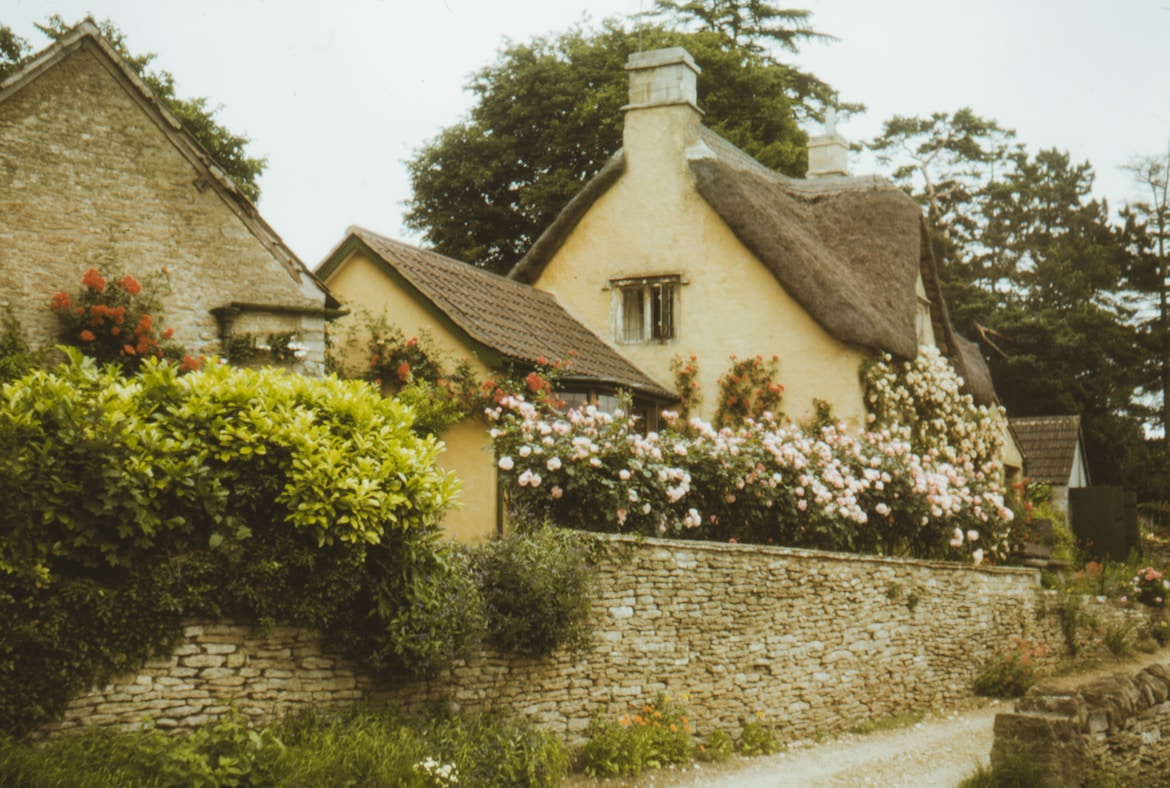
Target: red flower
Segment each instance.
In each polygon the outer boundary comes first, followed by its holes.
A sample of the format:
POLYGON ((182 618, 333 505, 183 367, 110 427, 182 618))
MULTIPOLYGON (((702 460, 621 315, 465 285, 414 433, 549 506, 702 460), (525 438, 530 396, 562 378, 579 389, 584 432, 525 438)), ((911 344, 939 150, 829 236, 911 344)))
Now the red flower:
POLYGON ((88 330, 83 330, 80 334, 80 339, 85 342, 91 342, 96 340, 96 336, 92 332, 88 330))
POLYGON ((110 333, 114 336, 118 336, 120 333, 121 329, 117 326, 116 325, 110 329, 110 333))
POLYGON ((411 347, 416 346, 418 341, 417 337, 412 337, 407 340, 406 345, 407 347, 411 347))
POLYGON ((120 280, 120 284, 129 294, 134 295, 138 294, 142 289, 141 284, 132 276, 128 274, 120 280))
POLYGON ((410 365, 406 362, 402 362, 397 369, 397 374, 401 382, 408 382, 410 375, 410 365))
POLYGON ((379 361, 379 355, 374 355, 370 360, 370 365, 372 368, 377 366, 379 361))
POLYGON ((536 372, 530 372, 526 379, 527 387, 534 393, 538 393, 543 390, 550 388, 549 384, 542 379, 536 372))
POLYGON ((136 329, 136 333, 140 333, 142 334, 150 332, 153 327, 153 318, 148 314, 143 314, 136 329))
POLYGON ((202 358, 196 359, 189 355, 186 355, 180 365, 180 372, 196 371, 200 369, 202 364, 202 358))
POLYGON ((173 328, 168 327, 162 334, 163 339, 169 339, 173 336, 174 332, 173 328))
POLYGON ((82 283, 91 290, 98 293, 103 293, 106 286, 106 282, 99 273, 96 268, 90 268, 83 277, 82 283))
POLYGON ((137 355, 135 348, 128 344, 123 347, 122 354, 132 356, 137 355))
POLYGON ((548 365, 548 360, 545 356, 541 356, 537 358, 537 363, 542 366, 548 365))
POLYGON ((59 292, 52 297, 50 304, 52 309, 68 309, 71 305, 70 296, 64 292, 59 292))

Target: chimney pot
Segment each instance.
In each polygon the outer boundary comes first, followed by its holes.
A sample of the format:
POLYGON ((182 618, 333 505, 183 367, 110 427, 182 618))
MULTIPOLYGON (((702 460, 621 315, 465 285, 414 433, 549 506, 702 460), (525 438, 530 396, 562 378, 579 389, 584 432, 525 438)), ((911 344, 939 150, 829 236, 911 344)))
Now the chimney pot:
POLYGON ((664 49, 634 53, 630 55, 625 68, 630 72, 629 103, 623 110, 655 106, 678 104, 689 104, 697 110, 697 78, 701 71, 687 51, 680 46, 664 49))

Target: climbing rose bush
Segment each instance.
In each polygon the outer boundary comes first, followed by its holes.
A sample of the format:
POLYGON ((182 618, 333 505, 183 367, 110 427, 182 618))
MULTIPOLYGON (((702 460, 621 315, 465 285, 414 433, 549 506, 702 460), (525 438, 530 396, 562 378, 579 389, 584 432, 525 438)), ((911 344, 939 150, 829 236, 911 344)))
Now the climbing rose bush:
POLYGON ((968 462, 981 467, 997 461, 1002 457, 1005 413, 1000 407, 977 406, 970 395, 962 392, 963 381, 937 347, 923 345, 914 361, 895 362, 889 354, 882 354, 862 367, 869 411, 868 424, 871 429, 885 430, 910 444, 919 453, 935 451, 949 463, 958 464, 968 462))
MULTIPOLYGON (((160 303, 134 276, 127 274, 118 279, 91 267, 81 278, 82 289, 74 296, 62 290, 50 299, 50 307, 58 318, 61 343, 77 347, 86 355, 102 363, 118 365, 126 374, 133 374, 147 358, 162 359, 168 357, 177 362, 182 355, 176 346, 168 344, 174 329, 159 327, 160 303)), ((198 368, 201 362, 189 356, 181 360, 184 371, 198 368)))
POLYGON ((779 423, 770 413, 735 428, 718 429, 696 418, 685 423, 668 413, 666 429, 642 435, 634 419, 621 411, 609 415, 592 407, 552 416, 519 396, 508 396, 487 412, 501 473, 518 514, 589 529, 688 538, 744 541, 826 549, 972 560, 976 562, 1006 555, 1012 512, 1005 506, 1001 467, 996 459, 977 465, 971 460, 954 460, 939 447, 917 452, 903 433, 881 428, 852 436, 841 423, 825 423, 806 427, 779 423))

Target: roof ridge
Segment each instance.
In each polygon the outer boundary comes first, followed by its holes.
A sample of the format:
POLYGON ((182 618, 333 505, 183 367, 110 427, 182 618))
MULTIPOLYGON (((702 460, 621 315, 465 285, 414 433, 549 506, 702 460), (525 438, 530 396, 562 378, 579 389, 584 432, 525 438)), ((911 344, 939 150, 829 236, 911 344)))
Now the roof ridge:
POLYGON ((539 293, 543 296, 548 296, 543 291, 539 291, 528 284, 511 279, 481 267, 443 254, 434 250, 429 249, 381 234, 353 224, 348 231, 360 235, 375 239, 379 242, 429 256, 442 263, 462 267, 458 270, 474 276, 483 277, 494 284, 523 289, 526 292, 539 293))

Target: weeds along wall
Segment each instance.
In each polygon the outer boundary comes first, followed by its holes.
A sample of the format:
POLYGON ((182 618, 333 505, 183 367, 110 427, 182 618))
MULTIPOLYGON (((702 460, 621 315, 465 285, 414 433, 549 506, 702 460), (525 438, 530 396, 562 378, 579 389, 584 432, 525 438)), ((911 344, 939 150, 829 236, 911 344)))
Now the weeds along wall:
POLYGON ((700 736, 716 728, 736 731, 743 721, 762 719, 787 740, 846 729, 861 722, 970 696, 973 680, 995 653, 1022 637, 1059 654, 1064 651, 1059 598, 1040 590, 1037 570, 987 567, 764 547, 611 537, 617 549, 599 566, 592 653, 537 659, 505 655, 489 648, 428 682, 390 688, 341 659, 309 632, 278 626, 266 634, 224 623, 190 622, 173 656, 147 664, 138 674, 120 677, 72 700, 64 719, 41 730, 138 723, 148 716, 158 728, 184 728, 199 725, 235 706, 254 718, 263 719, 310 704, 336 706, 362 699, 394 702, 410 710, 445 702, 468 710, 511 709, 577 741, 584 739, 595 711, 617 717, 661 692, 683 701, 700 736))

